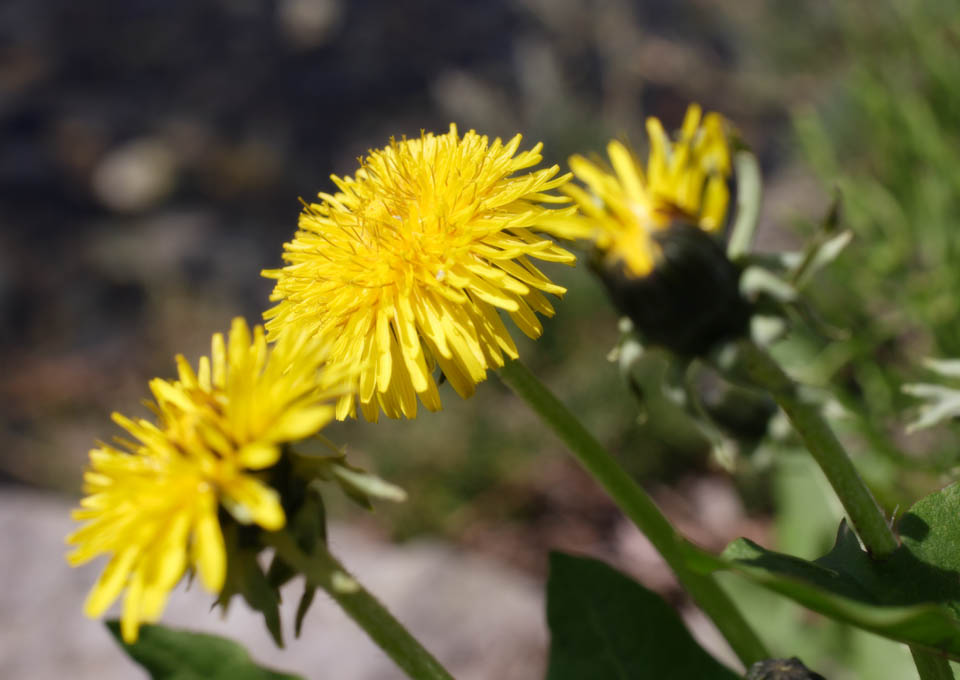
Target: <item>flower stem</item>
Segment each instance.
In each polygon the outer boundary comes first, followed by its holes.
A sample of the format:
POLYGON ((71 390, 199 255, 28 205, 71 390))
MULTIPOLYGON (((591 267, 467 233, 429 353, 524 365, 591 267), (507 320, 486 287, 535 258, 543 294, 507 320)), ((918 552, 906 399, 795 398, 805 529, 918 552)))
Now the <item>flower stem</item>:
POLYGON ((910 649, 921 680, 955 680, 955 676, 951 668, 948 660, 941 656, 936 655, 930 652, 924 651, 911 647, 910 649))
POLYGON ((518 360, 506 362, 499 372, 501 379, 536 412, 548 427, 563 440, 577 459, 652 543, 702 610, 712 619, 742 663, 748 667, 754 662, 770 657, 763 644, 713 577, 694 572, 687 565, 684 553, 685 539, 676 531, 649 496, 584 427, 574 415, 518 360))
POLYGON ((299 548, 295 540, 285 531, 264 534, 266 542, 275 548, 278 554, 284 561, 306 576, 309 582, 322 587, 393 661, 413 680, 454 680, 442 666, 378 600, 352 577, 321 541, 315 545, 312 553, 308 555, 299 548))
MULTIPOLYGON (((735 375, 741 372, 754 387, 760 387, 770 394, 782 409, 831 484, 868 552, 875 558, 883 559, 898 549, 899 543, 886 518, 840 442, 816 406, 805 401, 800 396, 797 386, 766 351, 749 341, 741 341, 737 346, 735 366, 731 366, 735 375)), ((952 680, 953 674, 946 658, 912 646, 911 651, 921 680, 952 680)))
MULTIPOLYGON (((857 471, 848 455, 816 405, 806 402, 800 397, 797 387, 768 353, 752 342, 744 341, 737 344, 736 365, 732 367, 736 374, 741 372, 751 385, 767 391, 782 409, 831 484, 867 550, 876 558, 883 558, 894 552, 900 545, 875 499, 857 471)), ((730 376, 730 371, 723 372, 730 376)))

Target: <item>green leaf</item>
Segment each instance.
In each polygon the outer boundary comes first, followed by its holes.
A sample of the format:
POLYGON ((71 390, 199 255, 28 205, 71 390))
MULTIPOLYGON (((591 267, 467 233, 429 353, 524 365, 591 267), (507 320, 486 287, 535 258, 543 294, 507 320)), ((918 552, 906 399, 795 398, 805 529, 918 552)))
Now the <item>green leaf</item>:
POLYGON ((240 592, 249 606, 253 609, 263 614, 265 624, 275 643, 280 648, 284 647, 279 611, 280 595, 278 590, 270 582, 262 570, 257 559, 257 553, 253 551, 241 550, 235 555, 230 556, 237 558, 240 586, 240 592))
POLYGON ((172 629, 157 625, 141 625, 138 642, 128 645, 122 641, 118 621, 112 620, 105 624, 118 642, 131 658, 147 670, 153 680, 303 680, 298 676, 274 671, 255 664, 242 646, 228 639, 212 635, 172 629))
POLYGON ((853 238, 853 231, 846 230, 816 244, 805 267, 797 270, 794 284, 798 290, 804 288, 816 273, 837 259, 853 238))
POLYGON ((916 566, 909 581, 904 584, 908 595, 924 597, 947 603, 956 618, 960 615, 960 484, 955 483, 918 501, 902 518, 898 527, 903 545, 915 564, 907 563, 907 567, 916 566))
MULTIPOLYGON (((313 554, 316 543, 325 543, 327 539, 326 518, 325 508, 322 497, 318 489, 311 485, 306 488, 302 501, 295 511, 288 512, 288 522, 286 530, 294 536, 300 549, 309 554, 313 554)), ((286 563, 275 554, 267 571, 267 578, 270 584, 276 588, 280 588, 295 577, 298 571, 286 563)))
POLYGON ((348 494, 352 491, 369 498, 375 498, 399 502, 404 502, 407 498, 407 494, 403 489, 359 468, 342 463, 336 463, 331 466, 336 480, 348 494))
POLYGON ((241 595, 251 608, 262 613, 264 617, 264 623, 278 647, 283 647, 282 632, 279 612, 280 594, 278 589, 264 573, 258 561, 259 545, 251 546, 251 536, 245 531, 248 527, 239 527, 234 524, 229 524, 225 527, 224 534, 228 556, 226 582, 215 604, 220 606, 225 613, 234 595, 241 595))
POLYGON ((960 660, 960 497, 960 486, 952 485, 919 501, 902 519, 899 528, 903 544, 894 554, 881 561, 873 560, 862 548, 854 533, 842 522, 834 547, 828 554, 812 562, 768 550, 746 539, 740 539, 729 545, 720 558, 691 554, 691 566, 702 570, 712 559, 714 568, 732 570, 821 614, 894 640, 939 650, 951 659, 960 660))
POLYGON ((547 680, 654 678, 689 678, 731 680, 737 676, 714 659, 695 642, 671 607, 657 595, 602 562, 555 552, 551 553, 547 595, 547 620, 552 635, 547 680))
POLYGON ((728 560, 727 567, 821 614, 895 640, 942 650, 951 658, 960 659, 960 623, 946 608, 932 603, 904 605, 883 604, 875 592, 868 591, 848 573, 836 571, 798 558, 769 551, 745 539, 740 539, 729 547, 723 556, 728 560))
POLYGON ((308 611, 314 600, 317 588, 306 581, 304 591, 299 602, 296 614, 295 623, 295 636, 299 637, 301 633, 304 619, 308 611))

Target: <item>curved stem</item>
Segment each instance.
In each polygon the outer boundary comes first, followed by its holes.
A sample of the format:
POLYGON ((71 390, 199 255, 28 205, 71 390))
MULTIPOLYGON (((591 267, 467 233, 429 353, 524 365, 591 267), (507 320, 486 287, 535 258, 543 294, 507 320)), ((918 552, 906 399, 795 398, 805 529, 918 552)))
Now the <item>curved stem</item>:
POLYGON ((267 543, 275 548, 279 556, 307 578, 309 582, 323 588, 394 662, 413 680, 454 680, 442 666, 379 601, 356 581, 327 549, 323 543, 317 543, 312 554, 307 554, 300 549, 294 539, 284 531, 264 534, 267 543))
MULTIPOLYGON (((733 365, 720 367, 724 374, 735 378, 740 373, 755 387, 761 388, 770 394, 785 413, 796 431, 828 479, 868 552, 875 558, 881 559, 890 555, 899 547, 899 543, 883 512, 854 466, 847 453, 817 407, 801 398, 796 384, 783 371, 770 355, 752 342, 744 341, 737 345, 736 359, 733 365)), ((946 659, 936 654, 911 646, 911 651, 921 680, 952 680, 953 674, 946 659)))
POLYGON ((755 662, 770 657, 763 644, 712 576, 696 573, 688 568, 683 551, 686 541, 673 527, 648 495, 583 426, 573 414, 519 361, 509 361, 499 371, 500 378, 538 414, 546 425, 563 440, 580 463, 606 491, 618 506, 649 539, 702 610, 712 619, 740 660, 748 667, 755 662))

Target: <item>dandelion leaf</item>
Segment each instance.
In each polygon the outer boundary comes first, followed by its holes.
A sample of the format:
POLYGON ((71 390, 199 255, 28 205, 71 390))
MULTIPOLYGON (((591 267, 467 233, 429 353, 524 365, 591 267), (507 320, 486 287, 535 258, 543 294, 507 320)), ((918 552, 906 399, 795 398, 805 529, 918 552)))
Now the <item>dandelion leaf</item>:
POLYGON ((303 680, 298 676, 280 672, 257 665, 242 646, 228 639, 212 635, 173 629, 158 625, 141 625, 138 641, 128 645, 121 640, 119 621, 111 620, 106 625, 117 641, 132 659, 144 668, 153 680, 303 680))
POLYGON ((547 680, 568 680, 588 678, 700 678, 704 680, 732 680, 738 676, 715 660, 695 642, 673 609, 656 594, 605 564, 595 560, 555 552, 551 554, 547 594, 547 619, 551 637, 547 680))

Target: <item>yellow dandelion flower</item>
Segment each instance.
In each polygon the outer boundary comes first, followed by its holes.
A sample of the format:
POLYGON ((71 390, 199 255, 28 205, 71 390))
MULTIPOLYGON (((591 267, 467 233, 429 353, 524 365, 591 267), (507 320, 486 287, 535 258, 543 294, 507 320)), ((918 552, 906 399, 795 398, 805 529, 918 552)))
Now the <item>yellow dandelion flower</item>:
POLYGON ((151 380, 157 423, 142 419, 135 421, 115 413, 112 418, 133 437, 133 441, 118 439, 118 447, 104 444, 90 452, 90 468, 85 472, 85 497, 72 517, 87 523, 66 540, 77 548, 67 558, 75 566, 103 554, 112 556, 84 606, 87 616, 98 617, 125 591, 121 628, 124 641, 135 642, 141 621, 155 621, 162 612, 169 593, 190 566, 207 589, 215 593, 223 589, 227 557, 217 512, 221 503, 237 521, 275 531, 285 525, 285 515, 278 494, 254 474, 277 463, 283 444, 313 435, 334 417, 333 401, 342 391, 323 387, 340 377, 330 374, 323 385, 318 382, 318 368, 326 355, 317 341, 291 335, 269 350, 261 326, 252 333, 243 319, 234 320, 227 343, 220 333, 213 336, 211 357, 201 357, 196 373, 183 356, 177 356, 178 380, 151 380))
MULTIPOLYGON (((538 269, 533 259, 574 264, 575 256, 541 234, 566 237, 571 231, 559 218, 571 215, 574 209, 547 206, 570 200, 549 192, 570 180, 555 167, 519 173, 541 162, 541 144, 519 154, 520 134, 505 144, 471 131, 460 137, 454 124, 447 133, 393 142, 384 149, 371 150, 354 177, 331 177, 339 192, 318 194, 322 202, 305 206, 294 240, 284 246, 285 268, 262 272, 277 282, 271 299, 279 303, 265 314, 270 339, 306 329, 331 345, 331 362, 363 365, 356 397, 367 420, 376 420, 381 409, 390 417, 415 417, 418 398, 428 410, 440 410, 441 402, 432 370, 437 364, 459 395, 468 398, 490 370, 519 354, 499 312, 504 310, 525 335, 536 339, 543 330, 536 313, 550 316, 555 312, 543 292, 559 296, 566 292, 538 269)), ((345 395, 337 405, 337 418, 355 415, 356 401, 345 395)))
POLYGON ((662 252, 655 236, 677 221, 695 225, 707 232, 716 232, 724 227, 730 198, 727 181, 731 173, 731 158, 727 121, 717 113, 702 114, 700 107, 694 104, 688 108, 678 140, 672 141, 657 118, 649 118, 646 124, 650 145, 646 169, 621 142, 611 141, 607 148, 612 172, 578 155, 570 158, 570 167, 576 177, 587 185, 588 191, 571 183, 564 189, 578 204, 584 215, 572 219, 586 228, 608 265, 621 264, 625 274, 636 278, 647 276, 654 268, 662 252))

